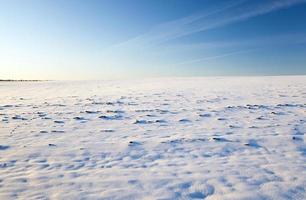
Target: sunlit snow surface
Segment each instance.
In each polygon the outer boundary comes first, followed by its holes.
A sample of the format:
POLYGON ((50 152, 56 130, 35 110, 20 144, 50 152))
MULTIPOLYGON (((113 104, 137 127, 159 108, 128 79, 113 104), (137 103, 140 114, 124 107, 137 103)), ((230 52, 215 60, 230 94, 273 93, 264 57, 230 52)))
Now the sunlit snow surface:
POLYGON ((306 77, 300 76, 286 77, 185 78, 167 78, 144 80, 117 81, 49 82, 28 82, 0 83, 0 199, 194 199, 276 199, 306 199, 306 147, 305 143, 306 123, 306 77))

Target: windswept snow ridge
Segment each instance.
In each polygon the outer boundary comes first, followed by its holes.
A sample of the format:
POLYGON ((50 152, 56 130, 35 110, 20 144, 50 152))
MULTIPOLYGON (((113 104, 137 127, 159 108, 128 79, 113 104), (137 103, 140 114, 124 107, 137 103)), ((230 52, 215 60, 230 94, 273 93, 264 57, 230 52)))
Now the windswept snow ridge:
POLYGON ((305 143, 306 123, 306 76, 289 77, 246 77, 224 78, 182 78, 121 81, 55 82, 0 83, 0 199, 194 199, 278 199, 306 199, 306 147, 305 143))

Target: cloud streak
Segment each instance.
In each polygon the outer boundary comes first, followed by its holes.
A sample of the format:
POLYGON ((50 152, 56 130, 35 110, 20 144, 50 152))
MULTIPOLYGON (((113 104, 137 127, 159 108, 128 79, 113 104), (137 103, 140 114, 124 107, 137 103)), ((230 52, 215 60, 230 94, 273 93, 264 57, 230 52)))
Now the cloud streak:
POLYGON ((306 0, 283 0, 261 1, 253 1, 246 0, 242 1, 231 1, 227 4, 220 8, 212 10, 202 14, 197 13, 189 16, 161 24, 153 28, 145 34, 140 35, 125 42, 115 45, 114 47, 134 46, 137 45, 142 46, 147 45, 149 46, 154 45, 158 45, 165 42, 178 38, 199 32, 205 31, 221 27, 227 25, 246 20, 255 17, 302 3, 306 3, 306 0))
POLYGON ((230 56, 239 54, 246 53, 253 50, 254 49, 248 49, 246 50, 234 51, 226 53, 213 56, 202 57, 200 58, 190 60, 183 62, 177 63, 171 64, 175 66, 183 65, 187 65, 195 63, 208 61, 217 59, 230 56))
POLYGON ((190 59, 183 62, 179 62, 171 64, 172 66, 186 65, 213 60, 238 54, 241 54, 260 49, 263 47, 271 46, 284 45, 289 45, 306 44, 306 34, 285 34, 287 35, 282 35, 271 37, 256 38, 247 40, 243 40, 227 42, 213 43, 200 43, 194 44, 180 45, 170 46, 171 50, 176 51, 178 50, 182 52, 190 50, 194 52, 209 49, 207 50, 216 49, 233 49, 231 48, 238 49, 244 49, 240 50, 231 51, 227 53, 218 54, 213 56, 207 56, 194 59, 190 59))
POLYGON ((149 31, 124 42, 115 45, 106 50, 102 56, 109 66, 127 66, 140 67, 145 64, 147 66, 161 66, 163 67, 181 65, 188 65, 218 59, 248 52, 261 46, 272 45, 305 43, 305 35, 290 35, 259 38, 244 40, 206 43, 188 44, 175 44, 171 43, 172 40, 196 33, 218 28, 228 25, 243 21, 262 15, 302 3, 306 3, 306 0, 258 0, 254 1, 250 0, 233 0, 224 2, 221 6, 219 3, 215 8, 211 8, 203 12, 195 13, 191 15, 161 24, 153 28, 149 31))

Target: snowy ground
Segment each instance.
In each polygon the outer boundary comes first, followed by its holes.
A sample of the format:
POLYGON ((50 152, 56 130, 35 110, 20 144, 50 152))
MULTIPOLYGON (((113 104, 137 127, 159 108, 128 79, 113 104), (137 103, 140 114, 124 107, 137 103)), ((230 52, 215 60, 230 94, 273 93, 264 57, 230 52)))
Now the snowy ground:
POLYGON ((46 82, 25 83, 21 82, 0 83, 0 199, 194 199, 278 199, 306 199, 306 147, 305 143, 306 123, 306 76, 286 77, 194 78, 159 79, 122 81, 46 82))

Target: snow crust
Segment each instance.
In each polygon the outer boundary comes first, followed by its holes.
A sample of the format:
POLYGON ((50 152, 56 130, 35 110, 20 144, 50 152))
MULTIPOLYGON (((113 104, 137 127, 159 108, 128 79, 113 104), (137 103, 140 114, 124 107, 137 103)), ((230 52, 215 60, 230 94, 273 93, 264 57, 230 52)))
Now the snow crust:
POLYGON ((223 77, 201 78, 164 78, 143 80, 62 82, 58 81, 44 82, 0 83, 0 199, 226 199, 230 200, 237 199, 306 199, 306 147, 305 142, 306 124, 306 76, 288 76, 286 77, 223 77))

